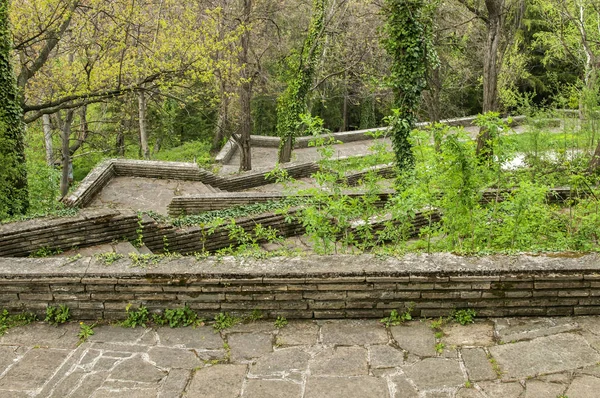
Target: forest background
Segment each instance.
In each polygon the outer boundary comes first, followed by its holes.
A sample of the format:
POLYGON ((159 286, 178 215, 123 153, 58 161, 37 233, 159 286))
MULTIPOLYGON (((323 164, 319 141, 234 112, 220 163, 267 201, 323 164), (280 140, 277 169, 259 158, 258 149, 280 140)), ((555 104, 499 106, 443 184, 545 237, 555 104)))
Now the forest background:
MULTIPOLYGON (((1 2, 10 20, 9 50, 26 129, 24 140, 30 214, 61 207, 55 199, 69 189, 69 163, 75 185, 103 158, 114 157, 191 161, 206 165, 230 136, 243 148, 249 147, 248 134, 285 136, 293 124, 295 136, 303 134, 303 124, 289 116, 289 110, 320 117, 326 129, 340 131, 380 127, 396 106, 393 83, 393 57, 390 53, 386 23, 395 4, 402 3, 394 0, 192 0, 14 0, 1 2)), ((455 0, 428 2, 411 0, 428 13, 421 21, 429 35, 415 39, 431 40, 430 62, 426 66, 426 85, 416 119, 432 121, 492 111, 508 114, 535 114, 546 109, 569 108, 593 114, 597 107, 597 69, 600 65, 600 0, 455 0)), ((251 156, 241 156, 240 170, 251 170, 251 156)), ((19 211, 0 208, 0 218, 19 211)))

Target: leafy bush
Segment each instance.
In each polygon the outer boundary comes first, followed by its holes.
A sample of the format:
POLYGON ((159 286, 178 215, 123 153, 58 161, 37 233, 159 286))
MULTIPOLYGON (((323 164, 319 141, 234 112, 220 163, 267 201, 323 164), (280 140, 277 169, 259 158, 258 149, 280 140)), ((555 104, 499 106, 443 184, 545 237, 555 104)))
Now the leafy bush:
POLYGON ((70 318, 70 309, 65 305, 61 305, 57 307, 55 306, 51 306, 47 307, 46 312, 46 316, 45 321, 52 325, 56 325, 61 324, 67 322, 70 318))

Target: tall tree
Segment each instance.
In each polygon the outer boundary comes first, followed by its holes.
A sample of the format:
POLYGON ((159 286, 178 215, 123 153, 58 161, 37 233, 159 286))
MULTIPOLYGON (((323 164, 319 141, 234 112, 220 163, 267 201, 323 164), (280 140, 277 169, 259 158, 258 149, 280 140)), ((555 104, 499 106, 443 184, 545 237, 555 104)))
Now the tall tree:
POLYGON ((306 111, 306 99, 312 85, 320 52, 325 22, 325 10, 326 0, 313 0, 312 15, 309 28, 301 52, 295 61, 295 72, 287 87, 278 99, 277 110, 277 132, 281 139, 278 158, 279 163, 285 163, 291 161, 291 155, 300 121, 300 115, 306 111))
POLYGON ((389 79, 389 84, 393 91, 395 111, 391 119, 391 137, 397 164, 400 170, 410 170, 414 165, 414 158, 408 137, 416 122, 416 117, 421 99, 421 94, 427 83, 426 77, 430 62, 437 59, 432 45, 431 28, 432 9, 425 0, 386 0, 384 10, 386 17, 385 31, 387 36, 383 44, 392 59, 391 72, 389 79))
POLYGON ((22 119, 22 108, 11 61, 12 41, 9 20, 9 0, 0 0, 0 165, 0 218, 7 215, 24 214, 28 207, 28 191, 23 139, 25 126, 22 119))

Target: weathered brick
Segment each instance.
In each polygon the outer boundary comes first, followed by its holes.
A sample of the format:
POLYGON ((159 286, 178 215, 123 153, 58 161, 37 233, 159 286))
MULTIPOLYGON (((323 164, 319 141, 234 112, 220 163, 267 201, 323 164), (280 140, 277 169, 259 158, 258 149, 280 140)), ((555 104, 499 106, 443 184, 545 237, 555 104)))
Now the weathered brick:
POLYGON ((318 319, 335 318, 344 318, 346 315, 346 311, 342 310, 316 310, 314 311, 313 312, 314 318, 318 319))
POLYGON ((177 294, 177 300, 180 300, 188 302, 216 302, 225 300, 226 296, 225 294, 192 294, 191 292, 187 292, 183 294, 177 294))
POLYGON ((103 301, 120 301, 133 300, 134 298, 134 294, 132 293, 93 293, 91 294, 91 298, 92 300, 103 301))
POLYGON ((520 290, 522 291, 506 291, 505 293, 505 297, 510 298, 521 298, 530 297, 534 296, 532 291, 520 290))
POLYGON ((218 292, 216 293, 225 292, 240 292, 241 290, 241 286, 205 286, 203 287, 202 288, 202 292, 218 292))
POLYGON ((423 283, 419 282, 411 283, 413 282, 409 283, 398 283, 396 288, 398 291, 409 290, 433 290, 434 288, 434 283, 423 283))
POLYGON ((304 294, 300 293, 276 293, 275 296, 275 300, 279 301, 294 300, 302 300, 304 294))
POLYGON ((346 318, 381 318, 385 316, 383 310, 377 309, 346 309, 345 314, 346 318))
POLYGON ((185 303, 189 306, 188 307, 194 310, 209 309, 214 309, 216 310, 221 308, 221 307, 220 303, 216 302, 209 303, 207 302, 195 302, 197 301, 190 302, 186 301, 185 303))
POLYGON ((453 292, 449 291, 450 292, 423 292, 421 293, 421 297, 425 299, 453 299, 460 298, 462 293, 457 291, 453 292))
POLYGON ((425 276, 421 275, 410 275, 410 282, 417 282, 421 283, 428 282, 436 283, 447 282, 449 281, 449 277, 445 276, 429 275, 425 276))
POLYGON ((595 283, 587 281, 580 280, 582 281, 567 281, 545 282, 535 282, 534 285, 535 289, 568 289, 579 288, 590 287, 590 283, 595 283))
POLYGON ((221 303, 221 309, 228 310, 242 309, 247 310, 252 310, 257 309, 261 310, 266 309, 279 309, 281 302, 269 301, 242 301, 238 302, 225 302, 221 303))
POLYGON ((148 301, 154 301, 158 300, 163 301, 173 301, 177 300, 177 296, 176 294, 168 293, 143 293, 141 294, 135 293, 135 299, 139 300, 148 301))
POLYGON ((345 309, 346 308, 357 308, 361 309, 376 308, 376 303, 371 301, 346 301, 345 309))
MULTIPOLYGON (((383 291, 377 290, 379 291, 351 291, 347 292, 347 297, 350 299, 392 299, 396 298, 396 294, 399 292, 389 291, 383 291)), ((413 293, 412 291, 408 293, 413 293)), ((414 292, 418 294, 418 292, 414 292)))
POLYGON ((53 292, 59 292, 76 293, 80 293, 85 291, 85 286, 81 284, 71 284, 67 285, 50 285, 50 290, 53 292))
POLYGON ((458 276, 450 276, 449 278, 450 282, 467 282, 478 283, 495 282, 500 281, 500 276, 488 276, 466 275, 460 275, 458 276))
POLYGON ((346 304, 344 301, 314 301, 308 303, 309 308, 314 309, 340 309, 345 308, 346 304))
POLYGON ((600 315, 600 305, 598 306, 592 306, 578 307, 574 307, 574 312, 573 312, 575 316, 582 315, 600 315))
POLYGON ((340 292, 304 292, 303 297, 307 299, 322 300, 343 300, 348 296, 344 290, 340 292))
POLYGON ((335 290, 352 291, 352 290, 356 291, 373 290, 373 284, 363 283, 361 284, 334 284, 318 285, 317 288, 319 290, 335 290))
POLYGON ((93 285, 104 284, 115 285, 119 282, 117 278, 89 278, 85 277, 81 279, 81 283, 88 285, 88 284, 93 285))
POLYGON ((482 296, 482 292, 478 291, 466 291, 464 292, 460 292, 460 298, 469 299, 474 299, 479 298, 482 296))
POLYGON ((455 283, 450 282, 446 283, 435 283, 434 288, 436 290, 471 290, 472 288, 471 283, 455 283))
POLYGON ((558 291, 558 297, 586 297, 590 295, 590 292, 587 290, 560 290, 562 291, 558 291))
POLYGON ((337 276, 331 277, 327 277, 321 278, 310 277, 306 278, 306 283, 314 283, 323 284, 332 283, 336 284, 343 283, 357 283, 366 281, 366 276, 357 276, 347 277, 337 276))
POLYGON ((537 283, 537 281, 555 281, 559 282, 566 281, 580 281, 584 279, 584 274, 537 274, 539 275, 534 275, 534 279, 537 283))
POLYGON ((253 296, 252 292, 243 292, 241 293, 226 293, 225 296, 225 300, 228 301, 242 301, 253 300, 253 296))
POLYGON ((304 301, 280 301, 282 302, 277 302, 279 303, 278 308, 283 309, 307 309, 308 307, 308 302, 304 301))
POLYGON ((255 293, 251 295, 252 300, 261 301, 269 300, 270 301, 275 300, 275 295, 273 294, 257 294, 255 293))
POLYGON ((546 315, 549 316, 569 316, 573 315, 573 307, 567 306, 563 307, 548 307, 546 310, 546 315))
POLYGON ((110 302, 106 302, 104 303, 105 311, 108 310, 108 311, 112 310, 114 311, 118 310, 123 312, 125 318, 126 316, 126 312, 125 310, 128 304, 132 304, 132 307, 132 308, 136 308, 133 304, 137 304, 132 300, 126 300, 128 301, 110 302))
POLYGON ((77 293, 73 294, 67 293, 54 293, 53 296, 56 301, 85 301, 90 299, 90 293, 77 293))
POLYGON ((420 316, 423 317, 431 318, 440 317, 446 317, 450 315, 452 311, 452 309, 448 309, 438 308, 434 309, 425 308, 421 310, 420 316))
POLYGON ((264 277, 263 279, 263 283, 266 284, 303 284, 306 282, 306 278, 274 278, 264 277))
POLYGON ((53 299, 53 295, 49 293, 45 294, 41 293, 19 293, 19 299, 25 301, 52 301, 53 299))
POLYGON ((409 276, 397 277, 371 277, 367 276, 366 278, 366 282, 383 283, 395 283, 399 282, 402 283, 406 283, 410 282, 410 278, 409 276))
POLYGON ((115 290, 115 285, 107 284, 105 285, 86 285, 85 287, 85 291, 90 292, 114 292, 115 290))
POLYGON ((288 291, 316 291, 317 289, 317 285, 315 284, 300 284, 296 285, 288 285, 287 288, 288 291))
POLYGON ((285 285, 266 285, 262 284, 264 285, 245 285, 241 286, 241 291, 244 292, 248 291, 249 292, 268 292, 283 291, 287 291, 287 286, 285 285))
POLYGON ((147 293, 156 292, 163 292, 162 286, 141 285, 137 286, 133 285, 121 285, 119 284, 114 287, 117 292, 125 292, 142 293, 149 292, 147 293))

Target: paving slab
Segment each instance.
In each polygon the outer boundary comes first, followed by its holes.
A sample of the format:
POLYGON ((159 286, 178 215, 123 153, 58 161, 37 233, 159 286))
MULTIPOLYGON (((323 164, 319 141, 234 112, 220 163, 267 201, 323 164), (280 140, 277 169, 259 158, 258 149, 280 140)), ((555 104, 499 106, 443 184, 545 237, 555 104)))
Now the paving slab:
POLYGON ((286 377, 293 373, 301 373, 306 371, 308 367, 308 363, 311 356, 308 352, 298 347, 279 349, 278 350, 267 354, 257 359, 250 369, 250 374, 258 376, 279 377, 286 377))
POLYGON ((565 333, 551 336, 541 337, 531 341, 524 341, 516 343, 500 345, 489 348, 490 352, 497 362, 503 373, 503 378, 520 379, 548 373, 553 373, 592 365, 600 361, 600 355, 586 343, 585 339, 577 334, 565 333))
POLYGON ((416 385, 419 390, 426 390, 443 388, 448 387, 458 387, 464 385, 466 379, 457 360, 446 359, 442 358, 427 358, 412 365, 406 366, 402 368, 407 377, 416 385))
POLYGON ((387 332, 385 328, 370 321, 348 320, 350 321, 329 321, 324 323, 321 327, 322 342, 326 345, 359 345, 386 344, 389 340, 387 332))
POLYGON ((27 346, 37 346, 47 348, 63 348, 67 349, 76 347, 79 340, 77 336, 79 329, 79 325, 74 323, 55 326, 49 326, 48 324, 40 322, 36 322, 16 329, 11 329, 4 335, 0 339, 0 345, 27 346))
POLYGON ((417 322, 411 322, 398 326, 391 327, 390 329, 394 339, 401 348, 407 351, 411 354, 423 357, 433 357, 437 355, 435 348, 436 341, 433 331, 427 323, 415 321, 417 322))
POLYGON ((546 382, 538 380, 528 380, 526 383, 526 388, 524 398, 554 398, 558 397, 565 392, 567 386, 563 384, 553 383, 546 382))
POLYGON ((248 360, 262 356, 273 351, 273 339, 271 335, 260 333, 236 333, 230 335, 228 338, 228 342, 231 352, 231 358, 235 361, 244 360, 248 360))
POLYGON ((475 323, 467 325, 454 324, 448 325, 443 328, 444 336, 442 340, 448 346, 490 346, 494 344, 494 324, 488 321, 482 322, 479 321, 475 323))
POLYGON ((246 383, 243 391, 242 398, 278 398, 282 397, 289 398, 302 398, 302 385, 295 382, 284 380, 263 380, 249 379, 246 383))
POLYGON ((148 352, 150 361, 154 363, 160 368, 181 369, 192 369, 201 365, 202 363, 200 359, 193 350, 187 349, 181 349, 169 347, 152 347, 148 352))
POLYGON ((42 387, 43 385, 61 365, 64 360, 68 357, 70 351, 59 349, 43 349, 32 349, 26 353, 20 361, 13 365, 8 371, 0 380, 0 389, 15 390, 35 390, 42 387))
POLYGON ((329 348, 322 351, 315 356, 309 363, 310 372, 314 375, 325 376, 359 376, 368 374, 367 355, 367 349, 360 347, 346 347, 343 346, 335 348, 329 348))
POLYGON ((468 348, 461 351, 461 355, 469 377, 469 380, 474 381, 493 380, 497 378, 498 376, 494 370, 484 349, 480 348, 468 348))
POLYGON ((417 398, 419 395, 416 388, 413 383, 409 382, 405 375, 401 375, 399 376, 393 376, 389 379, 393 387, 393 398, 417 398))
POLYGON ((588 398, 598 396, 598 392, 600 391, 600 379, 592 376, 584 375, 585 376, 578 377, 574 379, 565 394, 569 398, 588 398))
POLYGON ((348 378, 310 376, 306 384, 306 388, 304 398, 385 398, 390 397, 388 388, 386 382, 382 379, 368 376, 348 378))
POLYGON ((526 318, 503 318, 501 319, 496 319, 496 332, 499 338, 503 342, 514 342, 561 333, 577 330, 580 326, 570 318, 561 319, 553 318, 536 318, 532 319, 526 318))
POLYGON ((231 398, 238 398, 241 394, 243 382, 246 374, 247 365, 218 365, 200 369, 195 372, 193 376, 190 384, 186 391, 187 396, 192 397, 208 397, 231 398))
POLYGON ((277 344, 281 346, 292 345, 312 345, 317 344, 319 336, 319 327, 314 321, 290 321, 287 325, 278 332, 276 339, 277 344))
POLYGON ((397 348, 387 345, 373 345, 368 348, 369 354, 369 363, 371 367, 376 369, 383 368, 389 368, 398 367, 404 365, 404 352, 403 352, 397 348))
POLYGON ((185 328, 173 328, 163 327, 161 328, 156 328, 160 346, 194 349, 211 350, 223 349, 223 342, 224 342, 219 333, 215 333, 214 329, 209 327, 185 328))
POLYGON ((497 381, 498 382, 490 382, 482 382, 477 384, 481 389, 484 393, 486 398, 520 398, 524 390, 521 384, 517 382, 509 382, 509 383, 497 381))
POLYGON ((148 383, 157 383, 166 376, 166 372, 159 369, 157 367, 146 361, 140 356, 136 356, 133 358, 124 360, 114 368, 110 374, 110 378, 119 380, 128 381, 148 383))

